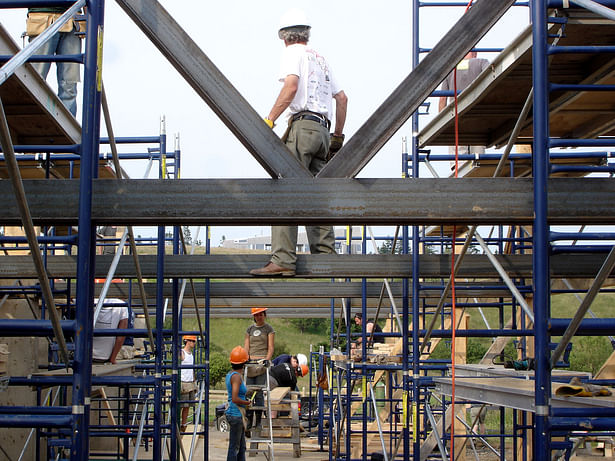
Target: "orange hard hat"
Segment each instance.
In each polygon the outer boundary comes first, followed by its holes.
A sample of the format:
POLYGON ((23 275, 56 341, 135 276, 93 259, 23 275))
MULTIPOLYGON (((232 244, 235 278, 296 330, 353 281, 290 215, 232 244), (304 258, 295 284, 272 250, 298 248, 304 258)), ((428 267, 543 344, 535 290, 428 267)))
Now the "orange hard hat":
POLYGON ((265 307, 255 307, 251 309, 251 315, 254 315, 263 312, 264 312, 268 309, 265 307))
POLYGON ((309 369, 307 365, 303 364, 299 366, 299 368, 301 371, 301 376, 303 377, 307 375, 309 371, 309 369))
POLYGON ((233 364, 242 364, 248 361, 249 357, 247 351, 241 346, 237 346, 232 349, 232 350, 230 354, 230 362, 233 364))
POLYGON ((183 335, 183 340, 186 341, 191 340, 196 342, 197 341, 197 337, 194 335, 185 335, 184 337, 183 335))

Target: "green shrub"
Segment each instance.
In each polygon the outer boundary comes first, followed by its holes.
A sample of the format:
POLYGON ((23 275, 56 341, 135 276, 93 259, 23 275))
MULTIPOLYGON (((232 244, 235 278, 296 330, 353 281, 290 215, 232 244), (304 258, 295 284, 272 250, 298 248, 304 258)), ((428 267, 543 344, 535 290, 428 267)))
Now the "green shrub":
POLYGON ((571 370, 590 372, 595 375, 613 351, 611 344, 608 338, 595 336, 587 336, 575 338, 569 359, 570 361, 570 366, 571 370))
POLYGON ((297 352, 293 351, 290 351, 288 344, 284 341, 276 338, 274 352, 274 357, 276 357, 283 354, 294 354, 297 352))
POLYGON ((479 363, 484 356, 488 349, 484 342, 477 338, 468 338, 467 343, 466 357, 467 363, 472 364, 479 363))
POLYGON ((211 386, 215 386, 223 381, 227 373, 231 370, 231 366, 228 357, 228 355, 221 352, 215 352, 210 355, 210 363, 209 367, 210 375, 210 382, 211 386))
POLYGON ((291 319, 290 324, 297 328, 301 333, 328 334, 329 328, 329 320, 324 318, 302 318, 300 319, 291 319))

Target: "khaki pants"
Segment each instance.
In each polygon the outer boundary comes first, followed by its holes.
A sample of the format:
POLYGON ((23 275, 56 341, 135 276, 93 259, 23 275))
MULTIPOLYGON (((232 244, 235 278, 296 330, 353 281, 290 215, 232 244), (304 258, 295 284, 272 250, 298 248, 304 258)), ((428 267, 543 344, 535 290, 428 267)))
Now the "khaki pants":
MULTIPOLYGON (((325 165, 330 142, 330 136, 327 128, 314 121, 308 120, 299 120, 292 123, 288 131, 288 135, 285 142, 291 153, 315 176, 325 165)), ((296 251, 298 231, 298 226, 272 226, 272 253, 271 262, 288 269, 294 269, 296 262, 296 251)), ((335 238, 332 226, 306 226, 308 240, 311 254, 326 253, 335 253, 335 238)))

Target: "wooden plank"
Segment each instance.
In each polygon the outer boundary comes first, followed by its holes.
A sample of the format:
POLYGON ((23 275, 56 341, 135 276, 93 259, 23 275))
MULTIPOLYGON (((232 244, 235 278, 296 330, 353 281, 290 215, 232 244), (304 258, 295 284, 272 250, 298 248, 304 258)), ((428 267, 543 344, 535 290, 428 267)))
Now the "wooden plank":
POLYGON ((289 387, 276 387, 276 388, 270 391, 270 401, 272 405, 276 405, 280 403, 290 391, 292 389, 289 387))
MULTIPOLYGON (((527 27, 492 63, 490 67, 458 96, 459 121, 459 145, 479 145, 500 147, 506 143, 531 87, 531 58, 532 42, 531 27, 527 27)), ((550 136, 562 138, 583 138, 614 135, 615 128, 607 112, 615 100, 614 92, 569 92, 555 91, 550 94, 550 136)), ((615 60, 610 53, 593 53, 585 54, 567 53, 550 56, 549 77, 551 83, 612 83, 612 71, 615 60)), ((596 46, 612 44, 615 39, 614 22, 600 17, 581 9, 569 8, 559 16, 566 16, 565 32, 558 41, 558 45, 587 45, 596 46)), ((449 106, 433 118, 419 133, 419 145, 454 145, 454 122, 453 109, 449 106)), ((520 143, 530 143, 532 138, 532 120, 530 116, 524 125, 520 134, 520 143)), ((556 32, 560 25, 550 24, 552 31, 556 32)))
MULTIPOLYGON (((81 138, 81 129, 78 122, 59 99, 53 90, 30 64, 26 64, 18 69, 0 88, 0 97, 3 103, 14 144, 46 144, 67 145, 79 143, 81 138)), ((21 49, 13 40, 7 30, 0 23, 0 54, 13 55, 21 49)))
POLYGON ((615 350, 607 359, 595 376, 595 379, 615 379, 615 350))

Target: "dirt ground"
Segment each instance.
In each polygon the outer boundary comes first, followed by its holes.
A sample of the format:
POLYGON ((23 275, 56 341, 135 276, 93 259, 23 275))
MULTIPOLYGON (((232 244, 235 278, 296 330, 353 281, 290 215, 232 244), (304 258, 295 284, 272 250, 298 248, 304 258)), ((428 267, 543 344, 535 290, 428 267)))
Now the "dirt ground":
MULTIPOLYGON (((302 454, 301 458, 293 458, 293 444, 274 444, 274 454, 276 461, 288 461, 298 459, 310 461, 329 461, 328 445, 324 445, 324 450, 320 451, 316 438, 302 437, 302 454)), ((209 428, 209 460, 225 460, 228 446, 228 433, 221 433, 212 424, 209 428)), ((490 450, 483 444, 479 442, 475 446, 475 451, 468 443, 466 454, 466 461, 496 461, 500 458, 490 450)), ((204 438, 198 438, 195 444, 193 458, 194 461, 205 461, 204 450, 204 438)), ((187 460, 190 451, 192 438, 189 436, 184 436, 182 440, 185 455, 187 460)), ((255 460, 265 459, 264 454, 259 454, 251 458, 255 460)), ((147 459, 148 453, 140 452, 139 459, 147 459)), ((507 457, 512 455, 511 449, 507 449, 507 457)), ((493 441, 496 446, 497 449, 497 443, 493 441)), ((247 441, 249 447, 249 438, 247 441)))
MULTIPOLYGON (((274 444, 274 455, 276 461, 287 461, 297 459, 315 461, 326 460, 328 461, 329 457, 327 446, 325 446, 325 451, 318 451, 318 446, 315 440, 302 437, 302 454, 301 458, 293 458, 293 448, 292 444, 274 444)), ((228 446, 228 433, 222 433, 216 430, 214 426, 210 426, 209 456, 211 460, 225 460, 228 446)), ((265 459, 264 455, 260 454, 252 458, 256 460, 261 459, 265 459)), ((249 447, 249 438, 247 441, 249 447)))

